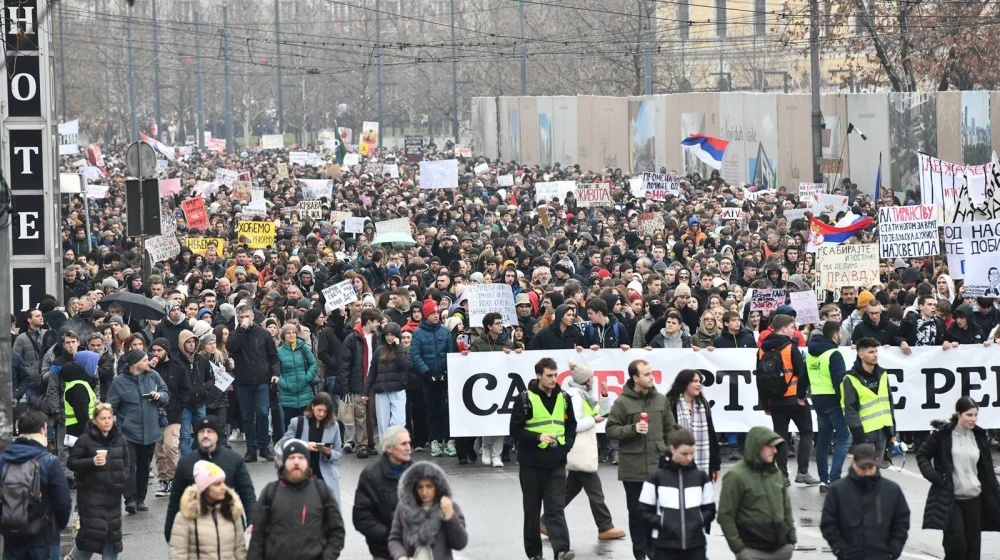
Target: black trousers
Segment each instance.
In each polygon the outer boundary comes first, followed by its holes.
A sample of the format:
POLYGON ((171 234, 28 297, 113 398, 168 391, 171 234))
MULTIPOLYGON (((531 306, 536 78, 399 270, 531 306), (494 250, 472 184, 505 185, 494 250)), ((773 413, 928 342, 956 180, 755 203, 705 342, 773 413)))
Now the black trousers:
POLYGON ((970 499, 954 499, 950 522, 943 535, 943 545, 945 552, 945 560, 979 560, 981 552, 982 496, 970 499))
POLYGON ((550 542, 556 555, 570 549, 569 534, 564 512, 566 493, 566 471, 564 466, 549 468, 535 468, 522 465, 519 471, 519 479, 523 497, 524 524, 523 529, 524 550, 529 559, 543 554, 542 542, 540 530, 541 510, 544 503, 547 530, 550 542))
POLYGON ((419 447, 426 447, 429 442, 428 438, 427 423, 427 416, 422 388, 418 378, 415 383, 411 382, 406 391, 406 427, 411 437, 414 448, 419 447))
POLYGON ((649 532, 641 516, 639 504, 639 498, 644 482, 622 481, 626 494, 627 506, 629 514, 629 527, 633 548, 633 555, 635 559, 645 559, 649 532))
POLYGON ((477 458, 474 450, 476 437, 461 437, 455 439, 457 455, 460 458, 465 457, 475 462, 477 458))
POLYGON ((697 547, 691 549, 683 550, 679 549, 661 548, 653 548, 653 560, 706 560, 706 551, 704 547, 697 547))
MULTIPOLYGON (((774 431, 788 443, 790 437, 789 426, 793 422, 798 430, 799 441, 796 456, 798 472, 803 473, 808 473, 810 457, 813 443, 813 429, 811 413, 807 406, 794 405, 792 406, 775 406, 771 408, 770 413, 772 419, 774 431)), ((788 454, 787 443, 779 446, 776 461, 780 471, 788 476, 787 464, 788 454)))
MULTIPOLYGON (((581 491, 585 491, 590 504, 590 508, 599 532, 610 530, 614 527, 611 514, 605 502, 602 485, 598 473, 589 473, 574 471, 568 471, 566 483, 566 505, 568 506, 581 491)), ((548 522, 546 517, 546 526, 548 522)))
POLYGON ((147 494, 151 462, 154 456, 155 444, 145 445, 127 442, 128 450, 130 456, 129 475, 124 495, 125 500, 144 501, 147 494))

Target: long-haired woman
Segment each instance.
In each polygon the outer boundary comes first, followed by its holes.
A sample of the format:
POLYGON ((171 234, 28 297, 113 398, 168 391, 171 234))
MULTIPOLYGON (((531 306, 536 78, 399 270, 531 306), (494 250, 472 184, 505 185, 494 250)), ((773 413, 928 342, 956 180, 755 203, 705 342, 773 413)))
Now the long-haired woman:
POLYGON ((195 483, 187 488, 182 495, 178 514, 174 519, 170 540, 170 560, 214 559, 219 560, 244 560, 247 554, 244 539, 244 528, 242 520, 243 507, 239 497, 225 485, 225 472, 218 466, 208 461, 201 460, 194 464, 193 474, 195 483))
POLYGON ((684 369, 678 373, 667 395, 667 400, 675 419, 680 426, 692 432, 695 438, 695 463, 698 468, 714 479, 721 468, 721 457, 709 403, 702 393, 702 378, 700 373, 693 369, 684 369))

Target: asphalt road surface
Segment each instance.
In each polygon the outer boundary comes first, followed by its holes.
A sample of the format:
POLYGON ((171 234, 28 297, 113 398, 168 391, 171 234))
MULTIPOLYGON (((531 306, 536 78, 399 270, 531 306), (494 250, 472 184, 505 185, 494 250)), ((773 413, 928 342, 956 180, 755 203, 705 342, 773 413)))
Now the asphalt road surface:
MULTIPOLYGON (((469 546, 455 556, 457 560, 507 560, 523 558, 521 494, 519 489, 516 463, 510 461, 503 469, 477 465, 459 466, 456 458, 443 457, 433 460, 448 473, 456 501, 464 511, 470 536, 469 546)), ((940 531, 920 530, 928 483, 920 476, 914 455, 909 455, 899 470, 885 470, 882 475, 901 485, 911 510, 911 529, 902 559, 907 560, 926 560, 943 558, 940 531)), ((151 511, 125 517, 123 559, 162 560, 168 559, 168 547, 162 538, 167 498, 154 498, 152 486, 147 501, 151 511)), ((597 541, 597 532, 585 495, 581 493, 566 509, 572 545, 579 559, 631 558, 630 538, 607 542, 597 541)), ((789 490, 797 521, 799 543, 794 558, 832 558, 818 528, 824 496, 816 488, 794 484, 789 490)), ((353 529, 350 512, 360 470, 376 459, 360 460, 348 454, 339 465, 347 539, 342 559, 370 558, 363 537, 353 529)), ((624 489, 617 480, 615 466, 601 465, 600 473, 607 502, 617 527, 628 531, 624 489)), ((267 482, 276 479, 273 463, 259 462, 248 466, 259 493, 267 482)), ((718 525, 713 524, 709 542, 709 558, 732 558, 718 525)), ((983 558, 1000 559, 1000 534, 984 533, 983 558)), ((431 460, 428 453, 414 453, 414 460, 431 460)), ((723 469, 728 469, 733 463, 724 462, 723 469)), ((237 442, 234 447, 241 450, 243 445, 237 442)), ((545 557, 552 557, 550 548, 545 557)))

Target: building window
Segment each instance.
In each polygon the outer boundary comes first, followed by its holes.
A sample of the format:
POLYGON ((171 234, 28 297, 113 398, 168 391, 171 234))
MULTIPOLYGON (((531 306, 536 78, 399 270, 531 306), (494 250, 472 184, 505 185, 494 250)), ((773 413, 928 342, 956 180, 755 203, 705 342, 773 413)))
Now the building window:
POLYGON ((677 19, 679 20, 680 30, 680 37, 683 39, 690 39, 690 17, 688 0, 679 0, 677 3, 677 19))
POLYGON ((717 4, 716 16, 717 24, 717 33, 718 37, 727 37, 727 0, 716 0, 717 4))
POLYGON ((766 0, 754 0, 754 31, 755 35, 767 35, 767 4, 766 0))

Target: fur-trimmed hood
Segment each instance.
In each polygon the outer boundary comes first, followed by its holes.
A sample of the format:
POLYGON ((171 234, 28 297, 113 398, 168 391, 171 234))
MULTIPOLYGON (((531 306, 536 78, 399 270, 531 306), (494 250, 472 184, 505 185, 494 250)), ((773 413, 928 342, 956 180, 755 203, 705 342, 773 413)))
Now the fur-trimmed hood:
POLYGON ((423 479, 428 479, 434 482, 436 488, 438 501, 443 496, 452 497, 450 486, 445 472, 434 463, 423 461, 412 463, 403 474, 398 487, 398 495, 399 499, 397 508, 407 529, 407 544, 415 547, 424 546, 433 546, 444 521, 442 509, 437 501, 430 508, 426 509, 418 502, 414 492, 414 488, 417 482, 423 479))
MULTIPOLYGON (((197 485, 190 485, 182 494, 180 506, 180 512, 187 520, 195 520, 198 516, 200 503, 197 485)), ((243 507, 238 495, 231 489, 226 490, 232 499, 232 511, 233 519, 239 519, 242 515, 244 511, 243 507)))

